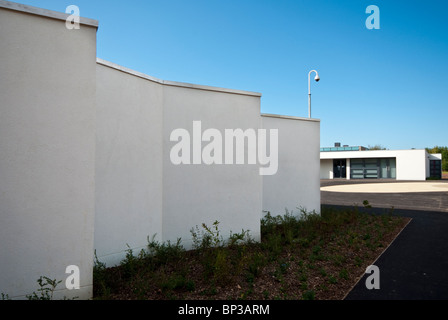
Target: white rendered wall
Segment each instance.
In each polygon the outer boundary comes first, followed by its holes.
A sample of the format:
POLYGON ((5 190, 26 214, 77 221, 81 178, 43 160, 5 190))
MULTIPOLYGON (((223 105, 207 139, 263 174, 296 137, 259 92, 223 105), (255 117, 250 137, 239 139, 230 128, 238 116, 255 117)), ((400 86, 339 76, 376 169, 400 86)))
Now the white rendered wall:
POLYGON ((331 159, 327 159, 323 160, 320 160, 320 179, 333 179, 333 160, 331 159))
MULTIPOLYGON (((70 297, 89 298, 92 293, 93 241, 94 224, 95 96, 96 27, 82 24, 79 30, 66 30, 65 21, 4 8, 16 8, 15 4, 2 1, 0 5, 0 225, 0 292, 19 299, 39 289, 37 280, 41 275, 62 281, 54 297, 70 297), (66 269, 70 265, 78 265, 80 273, 80 290, 65 290, 66 269)), ((44 16, 47 11, 39 10, 44 16)))
POLYGON ((278 129, 279 138, 278 153, 278 170, 275 175, 263 176, 263 210, 268 211, 273 215, 283 215, 287 211, 295 213, 299 212, 298 207, 305 209, 309 212, 313 211, 320 212, 320 163, 319 156, 320 134, 320 124, 319 120, 303 118, 287 117, 263 114, 262 119, 263 129, 278 129))
MULTIPOLYGON (((180 128, 186 129, 190 134, 193 141, 193 121, 201 121, 202 132, 210 128, 217 129, 222 135, 224 144, 225 129, 258 130, 261 126, 260 111, 260 95, 240 94, 173 86, 164 86, 163 142, 164 146, 163 162, 163 241, 174 241, 180 237, 183 241, 186 247, 190 246, 192 236, 190 230, 197 225, 201 228, 202 222, 211 227, 214 221, 218 221, 221 234, 225 237, 242 230, 249 230, 251 235, 256 239, 260 237, 261 187, 261 178, 258 165, 250 164, 225 164, 223 150, 223 164, 184 164, 174 165, 170 159, 170 150, 178 142, 170 141, 170 135, 173 130, 180 128)), ((203 147, 208 143, 204 142, 203 147)))
MULTIPOLYGON (((97 163, 95 246, 99 260, 109 265, 117 264, 124 258, 128 245, 136 253, 147 245, 147 238, 156 234, 159 241, 175 241, 180 237, 185 248, 191 247, 191 229, 204 223, 210 226, 217 220, 222 235, 226 237, 231 233, 247 229, 256 240, 260 238, 261 178, 258 172, 260 166, 248 164, 173 164, 170 157, 171 148, 176 145, 177 141, 170 141, 170 134, 177 129, 186 129, 190 134, 193 145, 193 121, 200 121, 202 128, 200 135, 208 128, 218 129, 224 135, 226 129, 258 130, 261 126, 259 94, 240 91, 165 81, 154 78, 99 59, 97 70, 97 102, 98 106, 97 163)), ((209 143, 203 142, 202 147, 209 143)))
POLYGON ((95 243, 97 258, 108 266, 119 263, 124 257, 128 246, 137 253, 148 244, 146 237, 156 235, 158 241, 162 239, 162 157, 163 150, 162 141, 162 113, 163 91, 162 85, 109 67, 105 63, 97 63, 97 129, 95 243))
POLYGON ((396 161, 397 175, 396 180, 426 180, 426 150, 402 150, 397 152, 396 161))

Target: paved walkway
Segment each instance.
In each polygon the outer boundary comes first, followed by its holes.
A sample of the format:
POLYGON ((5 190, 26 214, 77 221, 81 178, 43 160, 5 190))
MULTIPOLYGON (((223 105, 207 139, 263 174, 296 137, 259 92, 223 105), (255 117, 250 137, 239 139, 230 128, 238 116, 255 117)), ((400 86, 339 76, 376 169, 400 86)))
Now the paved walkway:
POLYGON ((400 183, 378 183, 346 184, 336 185, 321 187, 321 191, 355 193, 403 193, 426 192, 448 192, 448 183, 440 182, 404 182, 400 183))
MULTIPOLYGON (((412 218, 412 220, 374 264, 380 268, 380 289, 366 289, 365 282, 369 274, 364 276, 347 296, 345 300, 448 300, 448 193, 444 185, 448 186, 448 181, 444 180, 437 181, 442 191, 426 191, 429 186, 436 183, 433 181, 417 182, 412 186, 406 181, 408 191, 404 190, 404 182, 390 181, 385 186, 383 181, 373 182, 361 181, 334 181, 322 180, 321 200, 323 206, 350 206, 356 204, 362 207, 362 201, 367 199, 373 207, 374 212, 381 213, 393 206, 395 214, 412 218), (344 193, 340 187, 336 192, 326 186, 336 186, 343 185, 347 186, 344 193), (370 187, 366 184, 377 184, 370 187)), ((430 188, 439 188, 439 186, 434 186, 430 188)))
POLYGON ((335 205, 355 205, 362 206, 363 201, 367 200, 373 207, 382 208, 408 209, 413 210, 448 212, 448 180, 426 181, 407 181, 405 182, 393 180, 388 181, 380 180, 321 180, 321 203, 335 205))

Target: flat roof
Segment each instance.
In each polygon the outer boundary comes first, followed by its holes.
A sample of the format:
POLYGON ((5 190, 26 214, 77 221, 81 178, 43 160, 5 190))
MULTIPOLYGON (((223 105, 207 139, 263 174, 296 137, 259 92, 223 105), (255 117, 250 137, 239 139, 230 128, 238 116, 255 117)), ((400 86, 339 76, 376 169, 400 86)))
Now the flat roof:
POLYGON ((341 159, 348 158, 346 159, 353 158, 371 158, 394 157, 405 154, 414 153, 419 154, 417 153, 425 154, 427 153, 425 149, 405 149, 401 150, 372 150, 350 151, 340 151, 336 152, 320 151, 320 159, 341 159))
POLYGON ((322 152, 331 152, 348 151, 364 151, 369 150, 368 148, 357 146, 348 146, 344 147, 321 147, 320 150, 322 152), (364 149, 361 149, 362 148, 364 149))
MULTIPOLYGON (((2 0, 0 0, 0 8, 2 8, 26 13, 45 17, 60 20, 66 21, 70 14, 49 10, 31 6, 13 2, 2 0)), ((80 17, 80 24, 86 25, 98 28, 98 21, 93 19, 88 18, 80 17)))

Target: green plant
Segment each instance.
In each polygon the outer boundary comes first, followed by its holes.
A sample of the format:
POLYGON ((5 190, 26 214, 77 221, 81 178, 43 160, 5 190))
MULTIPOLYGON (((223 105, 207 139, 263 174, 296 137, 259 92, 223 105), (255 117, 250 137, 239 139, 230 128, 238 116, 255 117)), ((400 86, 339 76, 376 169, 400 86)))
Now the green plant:
POLYGON ((328 282, 331 284, 336 284, 338 282, 337 278, 333 277, 335 276, 331 276, 328 278, 328 282))
POLYGON ((178 238, 175 244, 172 244, 169 240, 165 243, 161 243, 155 240, 155 234, 151 239, 147 238, 148 243, 147 247, 148 251, 146 254, 146 258, 150 261, 151 265, 155 268, 161 265, 172 262, 181 260, 185 252, 185 248, 181 244, 181 238, 178 238))
POLYGON ((220 248, 216 251, 215 259, 214 257, 213 274, 214 280, 219 284, 223 284, 231 280, 232 274, 231 269, 228 260, 228 251, 224 249, 220 248))
POLYGON ((228 246, 232 247, 233 246, 241 245, 246 244, 252 244, 254 243, 254 239, 250 236, 249 230, 246 230, 242 229, 241 233, 234 233, 230 232, 230 234, 228 242, 228 246))
POLYGON ((306 283, 308 279, 308 277, 306 273, 304 272, 302 272, 299 276, 299 281, 303 283, 306 283))
POLYGON ((251 258, 248 264, 247 270, 249 274, 253 276, 253 278, 252 279, 258 276, 259 276, 260 273, 262 269, 265 264, 265 259, 263 255, 259 252, 255 252, 251 257, 251 258))
POLYGON ((219 227, 219 223, 216 219, 211 228, 204 223, 202 223, 202 229, 204 230, 200 231, 197 225, 189 231, 192 234, 193 248, 199 250, 205 250, 213 247, 217 247, 223 244, 223 239, 220 234, 219 227))
POLYGON ((39 285, 40 289, 37 289, 38 293, 34 292, 30 295, 26 295, 27 299, 30 300, 53 300, 53 294, 58 284, 62 282, 62 280, 58 281, 55 279, 49 279, 51 278, 45 276, 41 276, 37 281, 39 285))
POLYGON ((349 276, 347 269, 343 268, 345 269, 340 270, 339 274, 339 278, 346 280, 350 277, 349 276))
POLYGON ((141 252, 140 256, 135 256, 133 253, 133 249, 128 245, 127 244, 128 249, 126 251, 125 259, 122 260, 120 265, 121 265, 123 272, 124 277, 126 278, 130 278, 135 275, 138 271, 139 267, 141 263, 141 259, 144 255, 144 251, 141 251, 141 252))
POLYGON ((309 290, 305 292, 302 295, 302 299, 305 300, 314 300, 315 298, 315 294, 314 290, 309 290))
POLYGON ((102 296, 107 297, 110 295, 111 289, 110 290, 111 285, 109 282, 110 277, 105 263, 99 261, 95 249, 94 253, 94 257, 93 278, 93 290, 95 296, 102 296))
POLYGON ((367 208, 372 208, 372 207, 369 202, 368 200, 364 200, 363 203, 364 207, 367 208))
POLYGON ((328 276, 327 275, 327 272, 326 271, 322 266, 319 271, 321 276, 324 277, 328 276))
POLYGON ((1 299, 0 300, 11 300, 8 294, 1 293, 1 299))
POLYGON ((173 290, 186 288, 190 289, 194 288, 194 284, 191 280, 187 280, 185 276, 180 274, 174 274, 170 276, 168 276, 164 279, 162 281, 160 285, 163 291, 164 290, 173 290))

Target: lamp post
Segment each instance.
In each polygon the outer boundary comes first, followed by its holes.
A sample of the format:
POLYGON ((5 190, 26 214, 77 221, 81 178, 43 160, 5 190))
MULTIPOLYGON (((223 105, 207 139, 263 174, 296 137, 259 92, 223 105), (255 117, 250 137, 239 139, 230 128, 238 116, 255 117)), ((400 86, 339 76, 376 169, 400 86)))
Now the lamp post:
POLYGON ((314 79, 317 83, 320 79, 318 73, 316 70, 311 70, 308 75, 308 108, 309 118, 311 118, 311 99, 310 82, 310 76, 313 71, 314 73, 315 71, 316 75, 314 79))

